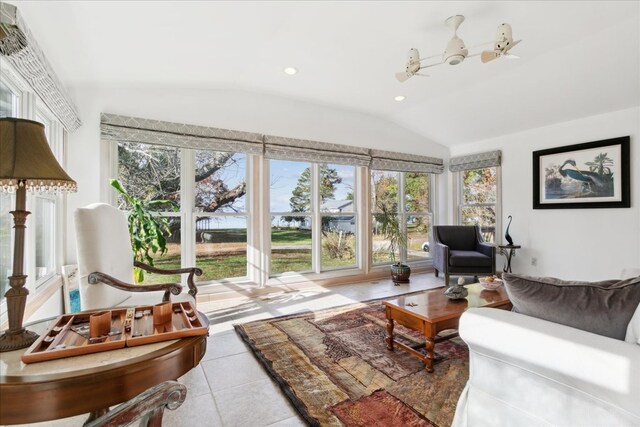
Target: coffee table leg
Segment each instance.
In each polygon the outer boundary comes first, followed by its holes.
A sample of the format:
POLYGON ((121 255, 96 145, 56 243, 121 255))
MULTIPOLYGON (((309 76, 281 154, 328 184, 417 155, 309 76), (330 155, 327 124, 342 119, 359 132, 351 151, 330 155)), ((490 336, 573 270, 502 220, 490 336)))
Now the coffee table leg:
POLYGON ((434 372, 433 364, 434 358, 434 352, 435 342, 434 338, 427 337, 425 341, 425 351, 426 355, 425 362, 427 372, 431 373, 434 372))
POLYGON ((386 326, 387 334, 386 341, 388 350, 392 351, 394 350, 393 341, 394 320, 392 318, 388 317, 386 326))

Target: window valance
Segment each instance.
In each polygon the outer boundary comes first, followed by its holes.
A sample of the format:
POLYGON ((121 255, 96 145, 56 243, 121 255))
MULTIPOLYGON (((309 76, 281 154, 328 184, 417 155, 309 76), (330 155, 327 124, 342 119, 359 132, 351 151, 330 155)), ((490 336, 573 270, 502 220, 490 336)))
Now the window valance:
POLYGON ((370 149, 371 161, 370 167, 374 169, 398 171, 429 173, 440 174, 444 172, 443 160, 439 158, 403 153, 382 150, 370 149))
POLYGON ((450 161, 449 168, 451 172, 456 172, 465 170, 485 168, 488 167, 500 166, 501 162, 501 153, 500 149, 495 151, 487 152, 455 157, 451 158, 450 161))
POLYGON ((266 158, 273 159, 304 161, 319 163, 330 163, 345 164, 361 166, 369 166, 370 162, 370 157, 368 148, 306 140, 265 135, 264 140, 264 153, 266 158))
POLYGON ((82 125, 75 106, 68 95, 64 87, 53 70, 33 35, 30 31, 16 6, 4 2, 0 2, 0 47, 0 53, 13 67, 16 71, 32 88, 63 125, 68 132, 73 132, 82 125))
POLYGON ((261 134, 209 127, 192 125, 102 113, 101 118, 101 138, 105 140, 174 146, 196 149, 206 149, 229 152, 242 152, 252 154, 263 154, 263 143, 261 134))

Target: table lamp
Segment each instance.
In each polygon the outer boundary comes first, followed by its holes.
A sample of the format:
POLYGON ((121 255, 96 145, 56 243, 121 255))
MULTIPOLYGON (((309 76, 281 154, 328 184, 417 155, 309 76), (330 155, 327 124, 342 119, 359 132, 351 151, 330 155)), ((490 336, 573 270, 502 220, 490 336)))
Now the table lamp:
POLYGON ((15 232, 12 275, 8 278, 10 287, 6 293, 8 322, 10 327, 0 335, 0 352, 10 351, 27 347, 37 339, 37 335, 23 327, 23 320, 28 292, 25 286, 27 277, 23 272, 26 220, 30 212, 26 211, 26 191, 42 193, 76 192, 76 182, 69 177, 59 164, 50 148, 46 138, 44 124, 29 120, 12 118, 0 118, 0 191, 16 194, 16 208, 12 212, 15 232))

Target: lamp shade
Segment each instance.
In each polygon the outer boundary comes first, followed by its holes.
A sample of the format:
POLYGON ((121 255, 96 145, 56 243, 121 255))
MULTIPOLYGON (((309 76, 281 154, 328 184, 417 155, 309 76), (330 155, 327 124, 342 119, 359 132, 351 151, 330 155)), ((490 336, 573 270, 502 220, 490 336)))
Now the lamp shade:
POLYGON ((13 192, 20 185, 24 185, 29 191, 42 192, 51 192, 70 191, 74 193, 77 189, 76 182, 70 178, 57 161, 46 139, 44 125, 38 122, 23 119, 9 118, 0 118, 0 191, 13 192))

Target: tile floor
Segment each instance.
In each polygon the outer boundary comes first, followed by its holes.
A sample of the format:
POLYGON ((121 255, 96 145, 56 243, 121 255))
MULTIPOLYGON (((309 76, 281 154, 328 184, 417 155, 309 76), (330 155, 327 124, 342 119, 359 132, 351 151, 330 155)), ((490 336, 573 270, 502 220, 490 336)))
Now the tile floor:
MULTIPOLYGON (((264 426, 305 426, 294 409, 233 329, 233 324, 307 311, 311 311, 410 292, 443 286, 443 278, 435 278, 433 273, 413 274, 410 284, 396 286, 389 280, 385 280, 327 287, 318 286, 298 291, 285 292, 257 298, 248 298, 200 303, 197 307, 211 319, 211 325, 207 351, 200 365, 179 379, 189 390, 184 404, 175 411, 165 410, 163 426, 199 426, 224 427, 247 426, 255 427, 264 426)), ((73 427, 81 425, 87 418, 83 415, 29 426, 73 427)))

